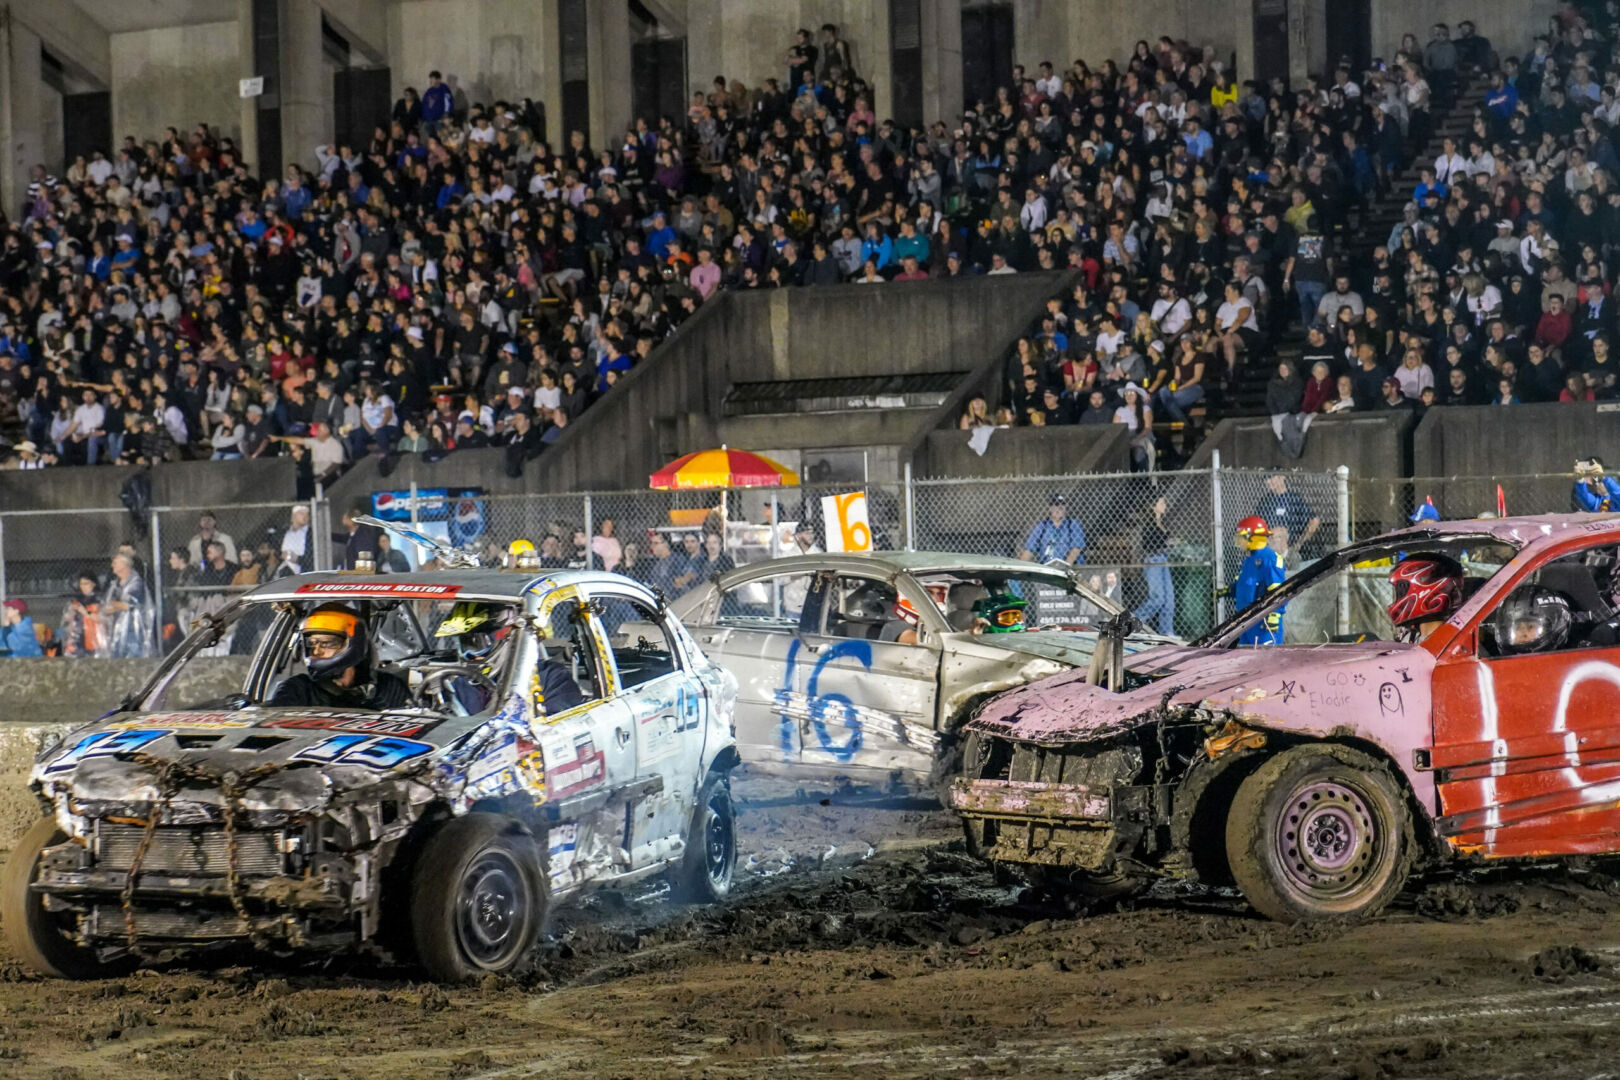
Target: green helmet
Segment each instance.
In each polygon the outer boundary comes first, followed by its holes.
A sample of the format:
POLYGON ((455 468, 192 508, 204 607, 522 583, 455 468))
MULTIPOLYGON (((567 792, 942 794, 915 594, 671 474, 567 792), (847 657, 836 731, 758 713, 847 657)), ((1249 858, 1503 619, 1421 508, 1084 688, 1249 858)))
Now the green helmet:
POLYGON ((440 624, 435 632, 435 638, 457 637, 470 632, 483 631, 487 632, 494 629, 494 612, 489 605, 467 601, 455 604, 451 612, 440 624))
POLYGON ((1026 626, 1026 601, 1011 594, 1002 593, 987 596, 974 603, 975 619, 984 620, 984 633, 1006 633, 1023 631, 1026 626))

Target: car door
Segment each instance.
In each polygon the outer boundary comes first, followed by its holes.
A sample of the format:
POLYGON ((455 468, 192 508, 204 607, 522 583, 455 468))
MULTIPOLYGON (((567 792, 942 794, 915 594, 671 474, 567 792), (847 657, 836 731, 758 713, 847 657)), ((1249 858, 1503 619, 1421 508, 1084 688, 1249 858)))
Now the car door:
POLYGON ((794 660, 795 690, 803 707, 796 711, 800 722, 801 761, 806 765, 883 773, 899 770, 927 775, 933 764, 935 698, 938 685, 941 643, 937 634, 925 634, 917 644, 892 640, 907 627, 894 608, 899 597, 893 584, 878 578, 828 572, 818 576, 808 600, 799 642, 802 651, 794 660))
POLYGON ((626 613, 634 633, 617 637, 611 654, 615 669, 615 702, 629 713, 636 764, 635 782, 625 788, 630 834, 627 846, 634 868, 673 856, 684 837, 700 779, 705 710, 709 707, 703 688, 688 669, 681 645, 667 613, 659 613, 630 590, 598 585, 592 594, 626 613))
POLYGON ((810 572, 756 576, 720 589, 713 615, 691 629, 704 653, 735 676, 739 683, 735 720, 738 749, 744 763, 763 765, 797 764, 801 753, 798 724, 784 717, 783 710, 795 688, 798 631, 812 580, 810 572))
POLYGON ((1509 579, 1495 598, 1441 654, 1434 678, 1434 741, 1427 764, 1435 770, 1440 804, 1439 832, 1455 847, 1497 857, 1606 852, 1620 850, 1620 649, 1612 632, 1615 547, 1609 545, 1568 550, 1509 579), (1516 631, 1508 619, 1519 597, 1534 605, 1551 592, 1571 611, 1572 627, 1564 641, 1540 651, 1518 652, 1503 639, 1516 631))

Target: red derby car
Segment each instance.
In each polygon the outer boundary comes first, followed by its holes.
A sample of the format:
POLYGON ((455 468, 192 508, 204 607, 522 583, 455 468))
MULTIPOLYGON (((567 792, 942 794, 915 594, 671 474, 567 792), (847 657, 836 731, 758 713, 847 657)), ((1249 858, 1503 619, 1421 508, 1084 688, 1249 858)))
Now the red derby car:
POLYGON ((1375 913, 1399 892, 1417 861, 1586 855, 1620 852, 1620 516, 1562 515, 1426 524, 1352 546, 1309 566, 1266 599, 1191 646, 1154 648, 1084 672, 1056 675, 995 698, 967 728, 963 772, 950 793, 976 852, 1094 897, 1126 894, 1160 876, 1237 884, 1258 911, 1281 920, 1375 913), (1244 630, 1278 609, 1284 612, 1281 646, 1239 646, 1244 630))

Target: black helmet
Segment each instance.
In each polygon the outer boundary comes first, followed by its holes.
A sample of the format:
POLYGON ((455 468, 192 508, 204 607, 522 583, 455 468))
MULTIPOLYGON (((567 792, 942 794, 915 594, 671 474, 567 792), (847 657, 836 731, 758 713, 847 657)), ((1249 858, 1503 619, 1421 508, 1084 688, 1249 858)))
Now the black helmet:
POLYGON ((1534 585, 1519 588, 1503 602, 1485 625, 1486 636, 1498 655, 1515 655, 1559 650, 1565 644, 1573 619, 1569 603, 1562 593, 1534 585))
POLYGON ((365 623, 354 611, 340 604, 328 604, 317 608, 306 616, 300 630, 300 639, 305 667, 310 677, 318 681, 332 680, 350 668, 365 667, 369 656, 369 645, 365 623), (309 647, 309 640, 313 635, 345 638, 346 645, 335 655, 322 658, 313 656, 309 647))
POLYGON ((890 614, 896 599, 893 591, 878 583, 872 582, 860 586, 849 593, 843 603, 842 613, 845 621, 861 623, 876 623, 884 621, 890 614))

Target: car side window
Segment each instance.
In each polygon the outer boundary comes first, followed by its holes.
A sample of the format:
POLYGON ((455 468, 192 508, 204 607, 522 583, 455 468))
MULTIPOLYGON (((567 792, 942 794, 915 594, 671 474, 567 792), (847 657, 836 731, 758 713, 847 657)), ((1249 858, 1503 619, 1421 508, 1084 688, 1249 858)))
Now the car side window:
POLYGON ((898 606, 899 596, 894 586, 888 582, 875 579, 841 575, 829 581, 825 594, 825 635, 829 637, 908 643, 916 643, 915 626, 904 618, 898 606))
POLYGON ((627 613, 616 638, 613 652, 622 688, 629 689, 678 671, 681 667, 679 646, 666 620, 639 601, 615 597, 613 602, 627 613))
POLYGON ((1610 545, 1574 553, 1552 561, 1535 570, 1502 599, 1481 625, 1481 651, 1489 659, 1597 648, 1620 648, 1620 548, 1610 545))
MULTIPOLYGON (((557 603, 552 609, 549 620, 550 634, 541 644, 538 671, 542 691, 548 703, 561 702, 567 709, 602 698, 605 680, 600 669, 600 659, 589 631, 587 618, 578 601, 567 600, 557 603)), ((548 712, 562 711, 548 707, 548 712)))
POLYGON ((742 629, 794 631, 798 629, 812 583, 813 575, 807 572, 782 575, 736 584, 720 595, 717 619, 718 625, 742 629))

